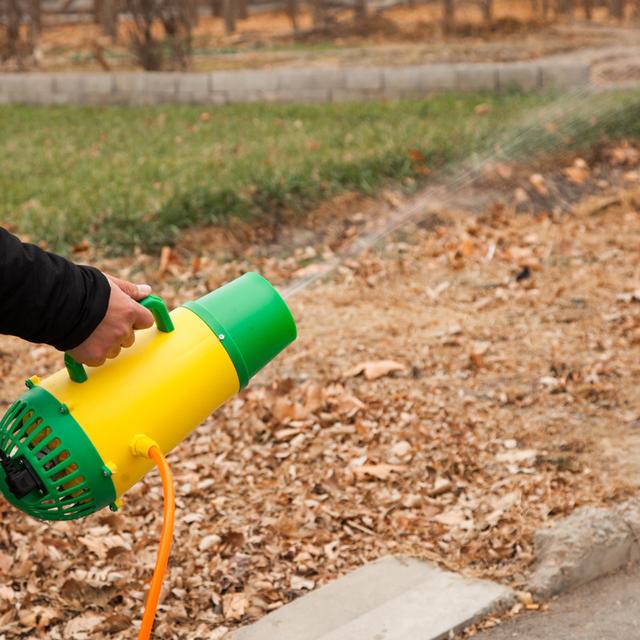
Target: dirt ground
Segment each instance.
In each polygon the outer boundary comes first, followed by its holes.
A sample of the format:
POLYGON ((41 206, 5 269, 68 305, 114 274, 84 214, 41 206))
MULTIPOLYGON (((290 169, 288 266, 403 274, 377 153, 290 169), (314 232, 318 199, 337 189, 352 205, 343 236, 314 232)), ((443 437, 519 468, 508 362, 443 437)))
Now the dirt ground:
MULTIPOLYGON (((415 220, 368 251, 341 260, 361 237, 396 219, 408 205, 399 194, 387 192, 379 203, 349 195, 323 206, 298 229, 286 229, 268 248, 226 231, 193 232, 177 249, 98 263, 120 275, 150 282, 172 305, 199 295, 248 269, 256 269, 279 285, 326 275, 288 298, 299 326, 299 340, 244 391, 203 424, 170 457, 177 485, 177 524, 171 562, 155 634, 165 639, 221 638, 228 629, 249 622, 365 562, 392 552, 427 558, 449 568, 522 587, 533 558, 533 531, 581 505, 615 502, 638 491, 640 463, 640 146, 626 143, 599 148, 587 158, 557 157, 533 167, 501 165, 489 166, 477 183, 452 194, 437 186, 415 220)), ((162 500, 159 478, 154 472, 127 495, 123 511, 105 512, 74 523, 39 524, 1 501, 0 560, 0 638, 125 638, 139 619, 156 551, 162 500)), ((49 348, 2 337, 0 396, 5 407, 20 391, 23 378, 60 368, 61 356, 49 348)))
MULTIPOLYGON (((523 60, 590 47, 620 44, 628 40, 630 44, 638 42, 631 15, 625 28, 611 21, 598 9, 593 24, 582 23, 579 14, 570 19, 563 17, 553 21, 544 21, 532 14, 531 2, 498 0, 495 4, 494 21, 486 26, 476 5, 464 3, 457 11, 458 28, 454 34, 442 35, 439 9, 433 6, 397 7, 371 16, 364 36, 361 28, 354 26, 349 15, 340 21, 331 34, 308 34, 295 39, 288 18, 282 13, 257 14, 239 23, 237 33, 225 36, 221 19, 203 16, 194 32, 194 56, 191 69, 195 71, 282 66, 377 64, 397 65, 442 61, 502 61, 523 60)), ((135 65, 127 50, 129 24, 124 20, 120 26, 118 42, 114 43, 93 24, 47 24, 39 41, 34 59, 26 65, 28 69, 46 71, 70 71, 133 70, 135 65)), ((300 19, 301 33, 307 33, 311 27, 311 16, 304 12, 300 19)), ((9 70, 15 61, 3 65, 9 70)))

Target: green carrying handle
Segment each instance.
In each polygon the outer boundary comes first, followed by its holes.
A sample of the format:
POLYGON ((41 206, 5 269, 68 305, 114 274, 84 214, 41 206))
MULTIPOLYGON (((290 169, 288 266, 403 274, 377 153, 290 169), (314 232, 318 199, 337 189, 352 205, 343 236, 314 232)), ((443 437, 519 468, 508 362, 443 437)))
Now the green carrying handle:
MULTIPOLYGON (((160 297, 154 295, 150 295, 138 302, 151 312, 155 320, 157 328, 160 332, 167 333, 174 331, 174 326, 165 303, 160 297)), ((71 381, 78 383, 84 383, 88 378, 86 371, 83 365, 75 360, 69 353, 65 353, 64 358, 64 362, 71 381)))

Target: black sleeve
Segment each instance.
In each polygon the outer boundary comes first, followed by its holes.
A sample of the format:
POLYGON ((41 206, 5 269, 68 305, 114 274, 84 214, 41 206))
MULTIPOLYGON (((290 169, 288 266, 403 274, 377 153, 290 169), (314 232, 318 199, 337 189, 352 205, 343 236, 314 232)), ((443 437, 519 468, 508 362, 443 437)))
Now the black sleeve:
POLYGON ((110 284, 106 277, 96 268, 75 265, 61 257, 44 251, 34 245, 24 243, 0 227, 0 333, 14 335, 29 341, 47 343, 61 350, 69 350, 81 344, 94 330, 105 316, 110 296, 110 284))

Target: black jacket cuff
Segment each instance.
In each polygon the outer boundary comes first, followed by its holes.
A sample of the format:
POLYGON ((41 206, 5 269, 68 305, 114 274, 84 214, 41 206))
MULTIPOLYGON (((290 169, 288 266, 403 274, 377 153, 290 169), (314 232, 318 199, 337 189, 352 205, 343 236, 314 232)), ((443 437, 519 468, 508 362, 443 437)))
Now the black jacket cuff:
POLYGON ((62 351, 67 351, 80 345, 92 334, 105 317, 108 307, 111 291, 111 285, 105 275, 97 269, 89 266, 77 266, 85 293, 84 301, 77 314, 77 321, 64 336, 52 343, 54 347, 62 351))

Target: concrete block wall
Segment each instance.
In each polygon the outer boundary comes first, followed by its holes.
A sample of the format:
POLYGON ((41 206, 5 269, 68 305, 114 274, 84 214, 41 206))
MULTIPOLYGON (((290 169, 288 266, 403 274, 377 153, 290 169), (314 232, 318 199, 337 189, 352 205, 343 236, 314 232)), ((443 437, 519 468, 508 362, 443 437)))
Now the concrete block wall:
POLYGON ((569 62, 561 60, 544 59, 525 63, 467 64, 435 64, 398 67, 296 68, 228 71, 209 73, 118 73, 108 74, 54 73, 0 74, 0 104, 71 105, 111 105, 201 104, 210 105, 257 102, 292 103, 320 103, 387 98, 417 97, 443 91, 503 90, 512 87, 527 90, 542 88, 576 88, 590 84, 590 65, 585 62, 569 62))

